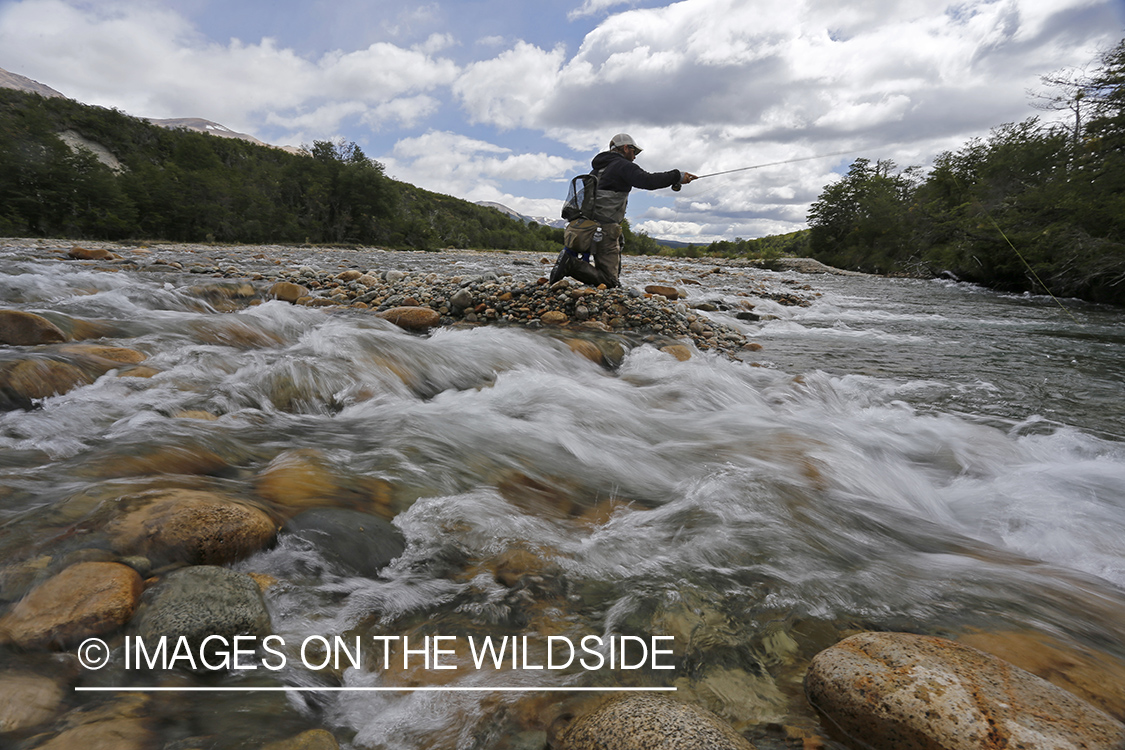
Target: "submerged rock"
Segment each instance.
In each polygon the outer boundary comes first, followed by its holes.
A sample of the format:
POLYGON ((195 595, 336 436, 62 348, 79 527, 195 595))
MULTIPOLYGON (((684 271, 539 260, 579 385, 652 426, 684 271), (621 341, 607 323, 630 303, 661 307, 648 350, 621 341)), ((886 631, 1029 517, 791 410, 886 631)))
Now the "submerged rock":
POLYGON ((222 662, 221 655, 209 651, 201 654, 200 649, 208 636, 221 636, 208 644, 208 648, 222 648, 222 643, 240 635, 262 638, 271 633, 271 622, 258 583, 249 575, 217 566, 199 565, 181 569, 168 574, 155 590, 151 601, 138 618, 137 634, 147 643, 155 644, 162 635, 175 642, 184 637, 191 648, 199 672, 222 662))
POLYGON ((92 383, 94 378, 78 367, 70 363, 46 358, 23 359, 4 369, 2 374, 7 383, 7 389, 11 392, 27 399, 41 399, 64 394, 77 387, 92 383))
POLYGON ((0 619, 0 637, 24 648, 66 648, 88 637, 106 634, 125 624, 133 616, 142 588, 141 579, 135 570, 124 565, 108 562, 86 562, 72 565, 39 585, 0 619))
POLYGON ((0 673, 0 734, 26 731, 44 724, 53 718, 63 703, 63 688, 50 678, 28 672, 11 671, 0 673))
POLYGON ((556 750, 675 750, 754 750, 754 746, 720 718, 704 708, 652 694, 639 694, 611 700, 592 712, 572 721, 559 731, 551 746, 556 750))
POLYGON ((1090 749, 1125 748, 1125 726, 1092 705, 1030 673, 982 651, 941 638, 901 633, 863 633, 849 637, 814 657, 806 674, 805 689, 809 701, 843 732, 875 750, 988 750, 1012 747, 1027 750, 1090 749))
POLYGON ((372 578, 376 577, 381 569, 404 552, 406 544, 402 533, 388 522, 376 516, 358 511, 338 508, 318 508, 298 514, 284 526, 281 533, 301 539, 314 546, 325 559, 349 572, 372 578))
POLYGON ((56 326, 44 317, 32 313, 15 310, 0 310, 0 344, 12 346, 30 346, 62 342, 66 340, 66 335, 56 326))
POLYGON ((205 491, 174 489, 154 492, 126 498, 135 506, 111 521, 105 528, 116 548, 124 554, 140 554, 158 562, 182 562, 192 564, 223 564, 241 559, 269 545, 276 534, 276 524, 264 511, 219 494, 205 491))

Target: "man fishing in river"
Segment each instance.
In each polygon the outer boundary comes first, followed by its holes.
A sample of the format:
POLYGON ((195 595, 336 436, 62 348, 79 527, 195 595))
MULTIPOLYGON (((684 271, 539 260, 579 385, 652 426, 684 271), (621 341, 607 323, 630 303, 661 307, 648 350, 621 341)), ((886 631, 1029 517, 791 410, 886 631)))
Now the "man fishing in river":
POLYGON ((642 150, 628 134, 620 133, 611 139, 608 150, 600 153, 592 161, 592 172, 597 179, 596 194, 590 216, 581 215, 571 221, 564 231, 564 246, 549 276, 549 283, 554 283, 568 275, 592 286, 618 287, 621 267, 622 235, 621 223, 624 219, 630 190, 635 187, 648 190, 680 186, 696 179, 696 175, 678 170, 650 174, 633 162, 642 150), (580 256, 593 254, 594 265, 584 262, 580 256))

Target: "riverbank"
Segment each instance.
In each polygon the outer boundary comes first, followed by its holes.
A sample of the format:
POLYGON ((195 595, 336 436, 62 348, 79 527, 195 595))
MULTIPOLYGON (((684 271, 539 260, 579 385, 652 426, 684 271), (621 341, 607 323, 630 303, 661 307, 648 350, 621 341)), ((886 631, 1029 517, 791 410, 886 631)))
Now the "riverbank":
MULTIPOLYGON (((764 272, 749 261, 720 259, 666 259, 625 256, 621 289, 591 289, 570 278, 548 287, 546 278, 554 259, 534 253, 451 250, 433 253, 373 249, 276 246, 226 246, 187 244, 134 244, 32 240, 0 240, 0 247, 35 257, 64 257, 96 268, 158 274, 188 274, 225 279, 209 287, 198 281, 194 292, 214 303, 221 312, 276 298, 307 306, 386 313, 395 308, 413 307, 431 309, 436 315, 412 315, 408 319, 415 329, 437 326, 494 324, 622 333, 659 346, 691 344, 702 351, 714 350, 739 359, 761 348, 740 331, 706 315, 715 311, 732 312, 738 320, 756 321, 762 318, 754 310, 762 299, 789 306, 807 306, 816 295, 810 286, 764 272), (727 286, 739 287, 737 302, 710 300, 700 279, 722 275, 727 286)), ((824 272, 820 263, 813 271, 798 263, 792 268, 808 273, 824 272)))

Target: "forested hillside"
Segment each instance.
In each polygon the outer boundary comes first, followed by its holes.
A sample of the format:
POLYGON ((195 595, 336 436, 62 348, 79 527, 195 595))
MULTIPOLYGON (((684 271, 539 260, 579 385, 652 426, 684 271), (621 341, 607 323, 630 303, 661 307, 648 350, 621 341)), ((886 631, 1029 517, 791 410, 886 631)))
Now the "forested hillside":
POLYGON ((22 236, 256 243, 351 243, 431 250, 446 247, 556 251, 562 242, 562 230, 524 225, 495 210, 392 180, 354 144, 314 142, 307 156, 241 141, 181 130, 167 130, 117 111, 0 88, 0 236, 22 236), (119 170, 106 165, 87 150, 70 148, 59 135, 70 132, 106 148, 121 163, 119 170))
POLYGON ((1045 292, 1125 305, 1125 40, 1101 58, 1092 74, 1044 76, 1055 92, 1044 99, 1047 108, 1069 112, 1065 124, 1042 124, 1037 118, 996 128, 987 139, 973 140, 957 151, 940 154, 928 175, 915 168, 899 169, 890 161, 857 159, 842 180, 828 186, 809 212, 810 256, 834 266, 878 273, 950 273, 959 278, 1006 290, 1045 292))

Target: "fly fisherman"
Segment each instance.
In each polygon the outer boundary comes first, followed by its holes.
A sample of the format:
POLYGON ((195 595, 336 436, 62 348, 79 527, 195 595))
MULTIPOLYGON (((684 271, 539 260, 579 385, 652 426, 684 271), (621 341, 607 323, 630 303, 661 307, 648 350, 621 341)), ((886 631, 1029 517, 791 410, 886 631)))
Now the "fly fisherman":
POLYGON ((624 219, 630 190, 635 187, 652 190, 686 184, 696 179, 696 175, 678 170, 650 174, 632 162, 642 150, 629 135, 622 133, 612 137, 608 150, 598 154, 592 161, 592 172, 598 178, 592 216, 580 216, 569 223, 564 232, 564 246, 549 276, 549 283, 554 283, 568 275, 592 286, 618 287, 621 267, 622 233, 621 223, 624 219), (593 252, 594 267, 579 258, 593 252))

